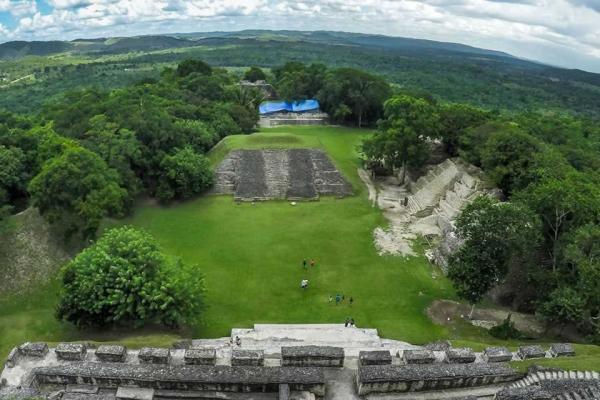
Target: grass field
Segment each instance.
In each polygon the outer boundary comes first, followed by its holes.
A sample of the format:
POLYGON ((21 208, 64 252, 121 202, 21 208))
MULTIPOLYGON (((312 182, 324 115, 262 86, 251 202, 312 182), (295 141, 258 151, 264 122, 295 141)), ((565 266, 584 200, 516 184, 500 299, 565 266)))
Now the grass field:
MULTIPOLYGON (((373 245, 372 229, 386 223, 379 210, 370 206, 366 191, 355 172, 359 164, 355 149, 367 131, 328 127, 272 128, 253 135, 229 137, 213 149, 209 156, 215 166, 232 148, 255 148, 319 147, 325 149, 353 186, 357 195, 344 199, 324 198, 317 202, 303 202, 293 207, 287 201, 236 204, 231 196, 206 196, 171 206, 141 205, 129 219, 111 222, 106 225, 130 224, 145 229, 155 236, 166 253, 181 257, 185 262, 195 264, 206 279, 207 309, 194 325, 181 332, 167 332, 149 328, 143 331, 78 332, 67 324, 57 322, 53 316, 58 284, 52 282, 31 294, 0 300, 0 354, 6 354, 11 347, 26 340, 97 340, 120 341, 132 346, 143 342, 158 345, 169 345, 177 336, 212 337, 228 335, 232 327, 250 327, 255 323, 342 323, 346 317, 353 317, 359 327, 374 327, 385 337, 420 343, 442 338, 456 339, 456 345, 467 345, 480 349, 490 343, 499 344, 482 330, 465 323, 450 328, 434 325, 425 314, 426 307, 434 298, 455 298, 450 282, 438 273, 432 280, 434 269, 422 256, 407 258, 378 256, 373 245), (356 299, 351 307, 347 301, 337 306, 327 298, 337 293, 356 299), (315 258, 317 266, 304 270, 301 264, 303 258, 315 258), (304 277, 310 281, 310 288, 303 292, 298 285, 304 277)), ((593 346, 578 346, 579 358, 543 361, 569 368, 581 367, 600 369, 600 348, 593 346)), ((517 368, 525 368, 528 363, 516 363, 517 368)), ((503 343, 515 347, 517 343, 503 343)))

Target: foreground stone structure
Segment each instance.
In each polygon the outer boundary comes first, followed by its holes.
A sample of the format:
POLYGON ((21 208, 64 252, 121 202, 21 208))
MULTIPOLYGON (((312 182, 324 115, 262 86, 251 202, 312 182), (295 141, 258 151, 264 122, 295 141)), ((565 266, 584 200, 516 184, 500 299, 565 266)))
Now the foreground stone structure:
MULTIPOLYGON (((44 343, 25 343, 11 352, 0 377, 0 400, 16 400, 36 398, 40 400, 147 400, 187 399, 252 400, 409 400, 441 400, 492 400, 496 395, 508 399, 592 399, 600 381, 597 372, 546 370, 531 370, 525 375, 496 360, 520 357, 504 348, 491 348, 482 353, 476 353, 469 349, 455 348, 447 340, 422 347, 399 341, 380 338, 376 330, 340 325, 256 325, 252 328, 233 329, 229 338, 178 341, 170 348, 154 348, 130 349, 117 345, 101 345, 95 348, 90 344, 62 343, 53 348, 44 343), (426 360, 429 364, 412 364, 426 360), (237 336, 241 345, 234 344, 237 336)), ((571 356, 572 345, 555 343, 545 355, 549 357, 571 356)))
POLYGON ((230 152, 217 168, 214 192, 218 194, 233 194, 236 201, 263 201, 277 199, 300 200, 317 200, 319 196, 326 195, 341 197, 352 195, 352 187, 343 177, 324 151, 317 149, 291 149, 289 150, 238 150, 230 152))
POLYGON ((419 392, 424 391, 473 387, 516 381, 521 375, 511 368, 502 364, 476 364, 470 365, 454 364, 445 366, 429 365, 383 366, 361 366, 358 371, 357 378, 357 387, 359 395, 365 395, 376 392, 419 392))
POLYGON ((296 346, 292 347, 282 347, 281 351, 282 365, 285 366, 303 366, 326 367, 343 367, 344 361, 344 350, 338 347, 324 346, 296 346))

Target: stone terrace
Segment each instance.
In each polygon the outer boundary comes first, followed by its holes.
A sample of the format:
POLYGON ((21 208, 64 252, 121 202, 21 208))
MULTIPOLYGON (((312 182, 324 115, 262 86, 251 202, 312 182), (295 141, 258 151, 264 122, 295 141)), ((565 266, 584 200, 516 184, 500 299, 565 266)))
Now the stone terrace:
POLYGON ((277 199, 300 200, 317 200, 320 195, 330 195, 340 197, 352 195, 352 187, 343 177, 333 164, 325 152, 318 149, 291 149, 289 150, 238 150, 230 152, 217 168, 214 193, 221 194, 233 194, 235 199, 239 201, 261 201, 277 199))

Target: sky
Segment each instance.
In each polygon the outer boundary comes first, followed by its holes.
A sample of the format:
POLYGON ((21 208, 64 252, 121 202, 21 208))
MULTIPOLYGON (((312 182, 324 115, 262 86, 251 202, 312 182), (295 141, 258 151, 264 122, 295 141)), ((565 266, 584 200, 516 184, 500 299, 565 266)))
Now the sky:
POLYGON ((328 0, 48 0, 0 0, 0 42, 16 40, 70 40, 78 38, 87 38, 167 33, 226 31, 254 29, 329 30, 391 35, 462 43, 483 48, 503 51, 521 57, 554 65, 600 73, 600 0, 328 0))

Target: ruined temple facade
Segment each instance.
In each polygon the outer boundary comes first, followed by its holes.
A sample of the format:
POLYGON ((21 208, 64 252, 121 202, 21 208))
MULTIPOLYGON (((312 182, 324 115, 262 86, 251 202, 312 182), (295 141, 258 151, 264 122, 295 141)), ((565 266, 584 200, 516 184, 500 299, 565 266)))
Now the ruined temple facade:
POLYGON ((0 399, 44 398, 60 400, 167 399, 293 400, 340 399, 353 400, 432 399, 598 399, 600 395, 600 378, 597 372, 548 369, 531 369, 524 375, 509 366, 505 361, 543 357, 565 357, 575 355, 570 344, 556 344, 547 349, 537 346, 521 346, 515 353, 503 348, 490 348, 481 353, 465 348, 454 348, 445 342, 420 347, 398 341, 379 338, 376 330, 338 325, 255 325, 253 329, 234 329, 227 338, 180 341, 167 348, 128 349, 124 346, 107 344, 96 346, 83 343, 62 343, 51 349, 46 343, 25 343, 11 351, 1 376, 0 399))

